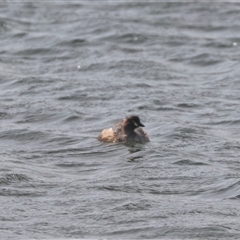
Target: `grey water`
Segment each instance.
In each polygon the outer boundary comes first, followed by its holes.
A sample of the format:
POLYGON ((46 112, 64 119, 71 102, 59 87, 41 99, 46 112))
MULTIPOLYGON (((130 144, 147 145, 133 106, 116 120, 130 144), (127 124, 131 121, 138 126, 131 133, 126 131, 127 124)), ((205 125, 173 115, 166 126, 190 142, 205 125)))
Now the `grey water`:
POLYGON ((0 209, 0 239, 194 239, 240 239, 240 32, 240 3, 162 3, 142 1, 115 1, 35 2, 18 1, 13 3, 0 2, 0 209), (118 120, 133 114, 138 115, 143 123, 151 141, 146 144, 109 144, 98 142, 97 137, 102 129, 110 127, 118 120))

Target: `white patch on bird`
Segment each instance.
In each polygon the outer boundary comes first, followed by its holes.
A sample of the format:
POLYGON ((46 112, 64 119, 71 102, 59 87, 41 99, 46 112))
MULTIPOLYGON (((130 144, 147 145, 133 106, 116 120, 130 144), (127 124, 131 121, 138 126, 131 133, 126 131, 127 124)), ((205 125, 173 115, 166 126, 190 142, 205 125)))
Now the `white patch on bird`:
POLYGON ((138 125, 134 120, 133 123, 137 128, 138 126, 138 125))

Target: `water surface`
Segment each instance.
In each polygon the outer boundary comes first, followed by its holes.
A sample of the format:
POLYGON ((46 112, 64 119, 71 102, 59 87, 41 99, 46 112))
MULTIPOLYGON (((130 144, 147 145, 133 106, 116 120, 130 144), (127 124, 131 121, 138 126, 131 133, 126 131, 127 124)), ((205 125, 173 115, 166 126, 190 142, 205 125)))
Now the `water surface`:
POLYGON ((0 141, 0 196, 1 208, 0 221, 1 239, 80 239, 84 238, 119 239, 240 239, 239 206, 240 186, 240 104, 239 55, 240 33, 240 5, 236 3, 159 3, 110 1, 106 2, 82 2, 33 3, 27 2, 1 3, 0 14, 0 88, 0 116, 1 122, 0 141), (145 145, 104 144, 96 140, 101 129, 112 126, 114 122, 132 114, 139 115, 152 142, 145 145))

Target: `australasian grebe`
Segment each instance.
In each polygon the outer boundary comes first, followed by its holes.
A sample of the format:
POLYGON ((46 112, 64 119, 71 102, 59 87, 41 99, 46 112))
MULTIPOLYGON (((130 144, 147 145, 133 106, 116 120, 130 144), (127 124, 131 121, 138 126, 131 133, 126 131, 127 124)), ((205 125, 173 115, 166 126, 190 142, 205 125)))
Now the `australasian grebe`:
POLYGON ((119 142, 132 142, 145 143, 150 141, 148 135, 141 127, 145 127, 144 126, 140 121, 139 117, 134 115, 132 116, 127 117, 121 121, 116 123, 112 128, 104 129, 100 134, 98 137, 99 141, 116 143, 119 142))

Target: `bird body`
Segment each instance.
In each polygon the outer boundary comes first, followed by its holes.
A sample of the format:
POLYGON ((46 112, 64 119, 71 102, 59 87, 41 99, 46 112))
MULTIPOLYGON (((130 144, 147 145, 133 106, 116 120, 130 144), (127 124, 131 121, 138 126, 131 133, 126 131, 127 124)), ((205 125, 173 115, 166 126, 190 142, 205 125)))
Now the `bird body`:
POLYGON ((98 140, 104 142, 114 143, 119 142, 132 142, 145 143, 150 141, 149 138, 147 134, 141 127, 145 127, 144 126, 140 121, 139 117, 137 116, 129 116, 122 120, 122 121, 118 122, 111 128, 106 129, 102 130, 102 131, 98 137, 98 140))

